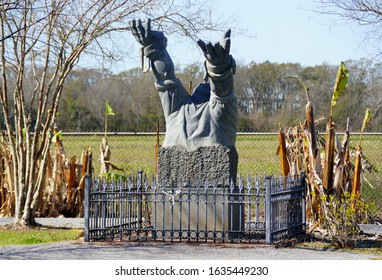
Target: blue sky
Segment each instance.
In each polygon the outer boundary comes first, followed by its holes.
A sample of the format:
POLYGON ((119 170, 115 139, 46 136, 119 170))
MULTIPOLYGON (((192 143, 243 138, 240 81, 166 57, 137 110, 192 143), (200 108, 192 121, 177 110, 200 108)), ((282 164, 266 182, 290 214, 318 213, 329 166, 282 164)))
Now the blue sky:
MULTIPOLYGON (((323 15, 312 11, 317 5, 314 0, 219 0, 216 15, 235 19, 236 23, 232 27, 232 41, 231 52, 237 62, 244 65, 253 62, 260 63, 268 60, 273 63, 299 63, 304 66, 313 66, 325 63, 336 65, 342 61, 350 59, 371 58, 376 54, 369 42, 363 42, 367 28, 362 28, 355 24, 338 24, 339 18, 323 15), (244 34, 238 30, 247 30, 244 34)), ((168 50, 175 64, 181 67, 194 63, 201 63, 204 59, 202 53, 195 42, 188 40, 181 42, 169 36, 168 45, 168 50)), ((119 72, 135 67, 139 67, 139 47, 132 36, 128 36, 128 41, 120 44, 130 53, 124 57, 124 61, 109 67, 114 72, 119 72)), ((202 34, 201 39, 214 42, 220 39, 223 34, 212 33, 214 34, 202 34)), ((89 60, 85 58, 81 63, 91 67, 99 67, 98 63, 89 64, 89 60)))
MULTIPOLYGON (((235 35, 235 27, 232 31, 232 43, 231 52, 238 62, 246 64, 253 61, 259 63, 267 60, 271 62, 280 63, 288 62, 299 63, 305 66, 312 66, 327 63, 335 65, 340 63, 340 61, 350 59, 369 58, 373 56, 373 49, 364 42, 365 30, 354 24, 338 24, 340 19, 312 12, 313 7, 317 7, 313 0, 225 0, 219 5, 220 13, 225 16, 232 16, 237 18, 237 25, 241 28, 246 29, 251 36, 235 35)), ((188 45, 182 48, 178 43, 173 44, 169 43, 169 50, 173 55, 175 63, 182 65, 203 60, 201 53, 196 46, 188 45)), ((215 41, 219 39, 215 33, 213 38, 207 38, 207 40, 215 41)))

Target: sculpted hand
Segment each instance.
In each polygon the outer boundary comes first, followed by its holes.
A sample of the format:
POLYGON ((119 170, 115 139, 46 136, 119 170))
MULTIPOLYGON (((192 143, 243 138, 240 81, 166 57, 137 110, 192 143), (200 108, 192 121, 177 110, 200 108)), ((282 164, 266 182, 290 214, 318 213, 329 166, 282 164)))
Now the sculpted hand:
POLYGON ((199 46, 202 50, 206 59, 205 67, 206 71, 205 80, 209 80, 211 86, 211 90, 218 96, 225 96, 233 92, 233 75, 235 71, 235 61, 230 54, 230 50, 231 42, 230 38, 231 30, 228 30, 221 41, 214 44, 210 42, 206 44, 204 41, 200 40, 197 42, 199 46))
POLYGON ((136 40, 143 46, 145 47, 150 45, 154 42, 163 40, 164 36, 163 32, 151 30, 151 21, 152 20, 148 19, 145 26, 143 26, 142 22, 139 18, 138 20, 133 20, 129 23, 131 31, 136 40))
POLYGON ((167 39, 162 31, 155 31, 151 30, 151 21, 149 18, 146 22, 145 26, 143 25, 141 20, 133 20, 129 23, 131 31, 136 40, 142 45, 141 51, 142 59, 142 68, 146 73, 151 67, 155 76, 157 80, 157 83, 162 90, 169 84, 173 84, 172 80, 176 79, 175 78, 174 69, 173 63, 166 49, 167 43, 167 39))
POLYGON ((209 41, 207 44, 203 41, 199 39, 197 42, 200 48, 201 48, 208 63, 207 68, 213 68, 207 70, 212 70, 215 74, 225 72, 230 65, 231 64, 230 51, 231 39, 230 41, 231 30, 228 30, 225 34, 223 39, 219 42, 213 44, 209 41))

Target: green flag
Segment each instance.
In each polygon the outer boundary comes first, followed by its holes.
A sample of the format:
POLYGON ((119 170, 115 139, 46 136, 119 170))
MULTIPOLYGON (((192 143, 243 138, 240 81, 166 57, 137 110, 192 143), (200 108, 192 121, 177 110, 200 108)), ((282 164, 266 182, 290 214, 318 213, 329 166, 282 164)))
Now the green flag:
POLYGON ((111 107, 109 105, 107 100, 106 103, 106 115, 114 115, 114 113, 111 107))
POLYGON ((54 137, 53 135, 51 142, 52 140, 52 143, 56 143, 57 141, 57 139, 62 139, 62 130, 61 130, 55 134, 54 133, 54 137))

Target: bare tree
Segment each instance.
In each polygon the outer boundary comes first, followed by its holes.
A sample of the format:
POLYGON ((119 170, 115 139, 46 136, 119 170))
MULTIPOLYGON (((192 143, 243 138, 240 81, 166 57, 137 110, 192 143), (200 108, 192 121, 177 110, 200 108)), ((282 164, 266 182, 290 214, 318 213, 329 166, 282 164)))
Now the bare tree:
POLYGON ((354 22, 361 26, 367 26, 368 30, 365 34, 365 41, 373 42, 374 46, 377 50, 377 56, 381 57, 382 51, 380 48, 382 40, 382 5, 380 0, 314 0, 317 5, 316 12, 335 16, 338 20, 339 23, 349 23, 354 22))
POLYGON ((66 79, 81 57, 88 49, 97 50, 93 55, 112 56, 110 49, 102 43, 104 38, 115 32, 127 33, 127 21, 135 17, 151 17, 160 26, 165 26, 167 30, 187 36, 196 36, 198 31, 212 28, 211 21, 205 20, 211 13, 210 6, 205 5, 204 1, 134 0, 37 0, 33 1, 25 0, 0 0, 0 7, 0 82, 0 101, 4 119, 4 142, 9 152, 8 163, 11 167, 8 176, 13 184, 15 203, 15 225, 29 226, 35 224, 36 206, 41 189, 44 185, 46 164, 56 115, 66 79))

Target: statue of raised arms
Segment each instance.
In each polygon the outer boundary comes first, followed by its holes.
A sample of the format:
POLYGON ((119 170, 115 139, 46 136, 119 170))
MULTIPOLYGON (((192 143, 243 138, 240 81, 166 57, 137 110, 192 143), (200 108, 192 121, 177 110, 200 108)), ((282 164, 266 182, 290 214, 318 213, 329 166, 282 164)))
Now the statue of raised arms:
POLYGON ((229 29, 225 34, 222 40, 213 44, 210 42, 206 43, 199 39, 197 43, 205 55, 204 65, 205 69, 204 82, 199 84, 190 95, 182 84, 176 77, 172 60, 166 49, 167 40, 163 32, 151 30, 151 23, 149 18, 144 25, 141 20, 131 20, 130 25, 131 31, 135 38, 142 46, 143 55, 150 61, 150 65, 156 78, 155 86, 159 93, 166 123, 166 135, 162 146, 164 147, 180 145, 190 150, 208 146, 221 145, 229 147, 235 146, 238 114, 238 107, 234 92, 234 85, 233 76, 236 68, 235 61, 230 54, 231 38, 229 29))

